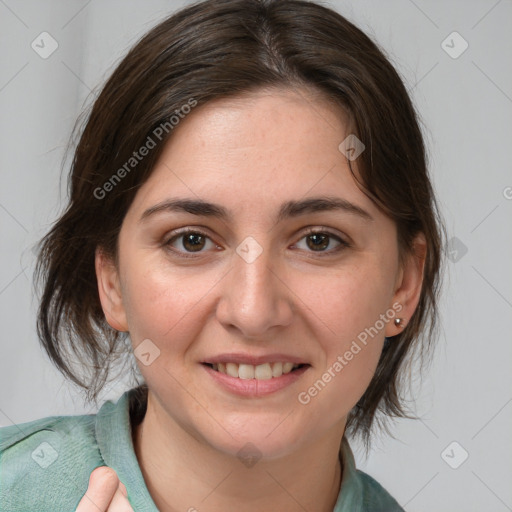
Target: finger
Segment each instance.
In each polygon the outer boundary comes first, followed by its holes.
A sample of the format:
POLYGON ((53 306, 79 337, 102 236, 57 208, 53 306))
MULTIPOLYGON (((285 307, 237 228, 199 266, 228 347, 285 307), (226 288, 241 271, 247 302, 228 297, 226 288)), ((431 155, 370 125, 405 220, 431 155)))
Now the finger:
POLYGON ((124 484, 120 481, 119 484, 119 489, 124 496, 127 497, 127 490, 124 484))
POLYGON ((114 470, 107 467, 104 466, 94 469, 90 476, 88 489, 79 503, 76 512, 106 512, 119 486, 119 480, 114 470))
POLYGON ((126 496, 122 493, 121 488, 118 488, 106 512, 134 512, 126 496))

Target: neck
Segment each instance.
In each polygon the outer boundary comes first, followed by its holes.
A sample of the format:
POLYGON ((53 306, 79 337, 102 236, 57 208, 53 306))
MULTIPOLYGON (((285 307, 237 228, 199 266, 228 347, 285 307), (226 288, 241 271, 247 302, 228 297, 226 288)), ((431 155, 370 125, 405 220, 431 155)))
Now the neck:
POLYGON ((161 420, 149 393, 147 410, 143 421, 133 429, 134 448, 147 488, 160 512, 173 512, 183 510, 192 512, 205 511, 236 510, 240 512, 254 512, 264 510, 286 510, 290 512, 313 510, 320 512, 332 512, 339 494, 342 472, 339 456, 339 435, 324 439, 311 445, 302 447, 300 451, 278 459, 260 460, 253 465, 244 463, 237 457, 221 453, 190 435, 167 416, 166 421, 161 420))

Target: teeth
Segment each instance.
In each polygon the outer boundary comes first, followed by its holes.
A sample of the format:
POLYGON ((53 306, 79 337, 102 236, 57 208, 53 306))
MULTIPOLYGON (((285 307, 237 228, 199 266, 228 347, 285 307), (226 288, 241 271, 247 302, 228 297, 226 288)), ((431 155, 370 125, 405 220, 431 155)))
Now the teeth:
POLYGON ((240 364, 238 367, 238 377, 241 379, 251 379, 255 378, 255 367, 251 365, 245 364, 240 364))
POLYGON ((289 373, 294 369, 299 367, 299 365, 289 362, 278 362, 274 363, 266 363, 256 366, 247 364, 225 363, 212 364, 213 369, 232 377, 247 380, 247 379, 268 380, 272 378, 276 378, 289 373))
POLYGON ((278 377, 282 375, 283 373, 283 364, 280 362, 276 362, 278 363, 274 363, 272 369, 272 376, 274 377, 278 377))
POLYGON ((254 379, 255 378, 259 380, 268 380, 272 378, 272 369, 269 363, 264 363, 266 364, 259 365, 255 367, 254 375, 254 379))
POLYGON ((290 362, 285 362, 287 363, 283 363, 283 373, 288 373, 292 370, 294 365, 290 362))
POLYGON ((226 366, 226 371, 227 375, 237 378, 239 377, 238 369, 238 365, 233 363, 227 363, 226 366))

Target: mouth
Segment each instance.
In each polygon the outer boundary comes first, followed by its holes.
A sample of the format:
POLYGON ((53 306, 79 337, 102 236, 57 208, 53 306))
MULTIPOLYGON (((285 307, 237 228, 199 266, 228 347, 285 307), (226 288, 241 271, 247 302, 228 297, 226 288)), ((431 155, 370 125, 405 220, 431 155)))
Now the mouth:
POLYGON ((282 391, 295 385, 312 366, 305 359, 289 354, 281 353, 253 354, 238 352, 236 353, 224 353, 210 356, 201 362, 201 366, 205 369, 215 386, 231 394, 246 398, 261 398, 282 391))
POLYGON ((206 366, 217 372, 233 378, 244 380, 255 380, 262 381, 274 379, 296 372, 310 366, 309 364, 297 363, 286 361, 278 361, 274 362, 268 362, 256 365, 232 362, 202 363, 206 366))

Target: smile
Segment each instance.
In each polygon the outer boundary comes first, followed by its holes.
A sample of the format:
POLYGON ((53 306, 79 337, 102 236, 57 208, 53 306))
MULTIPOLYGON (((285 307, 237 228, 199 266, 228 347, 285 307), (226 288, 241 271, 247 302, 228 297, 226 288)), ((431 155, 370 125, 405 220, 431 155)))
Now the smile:
POLYGON ((208 365, 214 370, 232 377, 247 380, 251 379, 262 380, 269 380, 273 378, 277 378, 289 373, 299 368, 304 365, 288 362, 281 362, 267 363, 256 365, 229 362, 227 363, 219 363, 208 365))
POLYGON ((278 362, 265 362, 255 365, 247 363, 221 362, 204 363, 201 365, 216 384, 222 389, 238 396, 248 398, 261 398, 285 389, 294 384, 312 366, 308 364, 276 361, 278 362))

